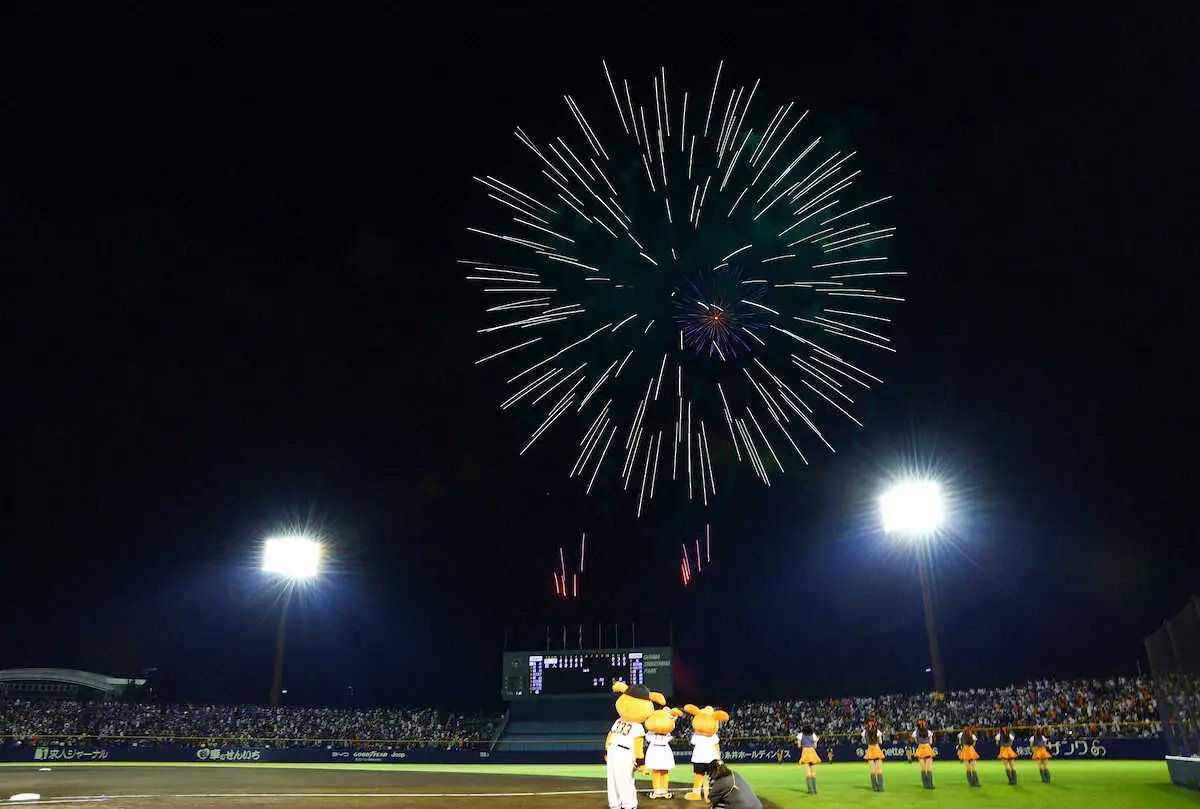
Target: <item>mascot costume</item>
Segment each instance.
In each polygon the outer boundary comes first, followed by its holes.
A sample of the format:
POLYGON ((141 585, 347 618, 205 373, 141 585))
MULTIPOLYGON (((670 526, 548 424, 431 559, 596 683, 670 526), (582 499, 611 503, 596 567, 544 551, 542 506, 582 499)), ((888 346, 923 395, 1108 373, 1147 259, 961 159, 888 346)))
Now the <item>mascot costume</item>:
POLYGON ((650 799, 673 798, 672 794, 669 790, 670 770, 674 768, 675 760, 670 745, 677 718, 684 714, 677 708, 664 708, 655 711, 645 722, 647 750, 646 755, 646 768, 651 771, 652 790, 650 799))
POLYGON ((637 809, 638 804, 634 775, 635 766, 645 773, 645 730, 643 724, 655 712, 655 704, 665 707, 666 699, 662 694, 650 691, 643 685, 628 686, 624 683, 617 682, 612 685, 613 692, 619 694, 615 705, 618 716, 606 738, 605 755, 607 778, 608 804, 611 809, 637 809))
POLYGON ((720 748, 718 732, 721 723, 729 721, 729 716, 724 710, 716 710, 711 706, 706 706, 702 709, 689 703, 683 710, 692 716, 692 726, 693 730, 690 743, 694 749, 691 759, 694 773, 694 782, 692 790, 685 795, 687 800, 702 801, 701 787, 712 764, 720 759, 720 748))

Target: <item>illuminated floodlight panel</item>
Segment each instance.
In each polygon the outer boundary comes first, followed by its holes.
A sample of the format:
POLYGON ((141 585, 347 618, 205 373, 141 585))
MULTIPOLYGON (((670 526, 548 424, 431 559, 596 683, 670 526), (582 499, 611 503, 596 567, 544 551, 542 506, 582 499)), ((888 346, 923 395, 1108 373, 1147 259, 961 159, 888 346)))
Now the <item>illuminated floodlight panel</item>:
POLYGON ((915 537, 927 536, 936 532, 943 524, 945 516, 941 490, 937 483, 926 481, 914 481, 894 485, 881 496, 879 502, 885 532, 915 537))
POLYGON ((308 537, 296 536, 287 536, 267 539, 264 546, 263 571, 278 574, 294 580, 304 580, 314 578, 318 572, 321 553, 321 543, 308 537))

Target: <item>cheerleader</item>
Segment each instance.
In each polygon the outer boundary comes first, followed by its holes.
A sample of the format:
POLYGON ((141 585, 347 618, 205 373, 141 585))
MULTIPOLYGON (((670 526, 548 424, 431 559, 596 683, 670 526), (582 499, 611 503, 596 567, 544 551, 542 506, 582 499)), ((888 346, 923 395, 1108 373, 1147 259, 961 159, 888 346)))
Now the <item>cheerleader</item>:
POLYGON ((1029 741, 1032 749, 1032 759, 1038 762, 1040 777, 1043 783, 1051 783, 1047 765, 1051 755, 1047 749, 1049 741, 1049 726, 1044 726, 1036 731, 1029 741))
POLYGON ((797 744, 801 751, 800 758, 798 764, 806 765, 807 773, 806 779, 808 794, 817 794, 815 771, 815 765, 820 763, 820 757, 816 750, 816 745, 820 737, 815 732, 814 726, 810 724, 805 726, 797 737, 797 744))
POLYGON ((980 787, 976 767, 976 763, 980 757, 975 748, 978 738, 977 734, 973 730, 970 725, 964 725, 962 730, 958 735, 958 758, 965 763, 967 782, 970 787, 980 787))
POLYGON ((1017 785, 1017 775, 1013 764, 1017 756, 1014 748, 1016 737, 1007 726, 1002 726, 995 736, 995 741, 999 748, 998 758, 1003 762, 1009 785, 1017 785))
POLYGON ((862 734, 862 741, 866 748, 863 758, 868 762, 872 787, 873 791, 883 792, 882 763, 885 757, 882 748, 883 736, 875 719, 870 719, 862 734))
POLYGON ((933 748, 934 734, 928 727, 926 720, 921 719, 912 734, 912 739, 916 744, 915 756, 919 761, 923 786, 927 789, 934 790, 933 779, 932 762, 935 754, 933 748))

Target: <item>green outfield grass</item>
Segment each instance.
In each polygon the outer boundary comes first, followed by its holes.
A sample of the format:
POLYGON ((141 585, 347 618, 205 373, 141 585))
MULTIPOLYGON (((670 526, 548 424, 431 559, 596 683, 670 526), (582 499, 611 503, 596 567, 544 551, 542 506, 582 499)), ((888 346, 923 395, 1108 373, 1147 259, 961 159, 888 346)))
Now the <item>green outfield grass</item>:
POLYGON ((1130 809, 1158 807, 1200 807, 1200 794, 1181 790, 1170 782, 1165 762, 1141 761, 1076 761, 1051 763, 1052 784, 1046 785, 1039 780, 1036 765, 1026 762, 1018 766, 1018 786, 1009 786, 999 762, 980 761, 978 769, 982 788, 968 788, 961 763, 935 763, 935 791, 922 789, 918 765, 899 762, 884 765, 885 791, 879 795, 871 791, 865 763, 841 763, 817 768, 819 796, 807 796, 803 769, 793 764, 775 765, 759 764, 737 767, 760 795, 787 809, 822 803, 838 806, 900 807, 905 806, 958 807, 972 805, 983 807, 1032 807, 1130 809))
MULTIPOLYGON (((1000 762, 981 761, 978 766, 982 788, 969 789, 960 763, 935 763, 935 791, 922 789, 918 765, 899 762, 885 764, 885 792, 871 792, 866 764, 859 762, 820 765, 817 769, 819 796, 807 795, 803 768, 793 763, 730 765, 743 774, 759 795, 786 809, 822 804, 837 807, 907 807, 911 806, 958 807, 970 804, 984 807, 1052 807, 1067 809, 1102 807, 1106 809, 1157 809, 1161 807, 1200 807, 1200 794, 1176 788, 1170 781, 1164 761, 1060 761, 1051 763, 1052 782, 1049 786, 1040 782, 1036 766, 1027 761, 1018 765, 1018 786, 1008 786, 1000 762)), ((394 765, 400 767, 441 772, 469 771, 509 774, 604 778, 604 765, 509 765, 394 765)), ((683 807, 696 804, 643 800, 640 805, 683 807)), ((690 767, 684 765, 672 771, 677 776, 690 775, 690 767)), ((671 789, 684 789, 690 782, 681 778, 671 789)), ((639 789, 648 787, 648 777, 638 776, 639 789)))
MULTIPOLYGON (((961 764, 940 761, 935 767, 935 791, 921 789, 918 765, 899 762, 885 763, 885 793, 870 791, 867 769, 863 763, 841 763, 818 766, 819 796, 807 795, 803 769, 792 763, 730 765, 746 777, 758 794, 785 809, 821 805, 833 807, 959 807, 969 805, 999 809, 1006 807, 1030 807, 1132 809, 1171 807, 1200 807, 1200 794, 1176 788, 1169 780, 1165 761, 1051 761, 1052 785, 1040 783, 1035 765, 1026 761, 1018 764, 1019 785, 1008 786, 999 762, 981 761, 979 767, 982 789, 968 789, 961 764)), ((604 765, 453 765, 373 764, 300 765, 247 763, 211 764, 55 763, 53 767, 238 767, 349 770, 397 770, 446 773, 503 774, 593 778, 603 784, 604 765)), ((642 799, 643 806, 673 806, 677 809, 698 804, 680 801, 681 795, 670 803, 642 799)), ((674 771, 679 778, 671 787, 679 792, 691 783, 682 779, 691 772, 685 764, 674 771)), ((648 787, 648 777, 638 776, 639 789, 648 787)), ((27 767, 28 763, 3 765, 27 767)))

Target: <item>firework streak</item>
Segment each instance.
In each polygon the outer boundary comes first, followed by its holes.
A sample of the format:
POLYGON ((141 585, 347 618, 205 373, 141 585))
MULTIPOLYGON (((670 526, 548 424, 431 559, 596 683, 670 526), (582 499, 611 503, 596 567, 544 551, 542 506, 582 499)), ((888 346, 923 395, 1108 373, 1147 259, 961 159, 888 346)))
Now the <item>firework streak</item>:
POLYGON ((584 569, 584 560, 587 534, 583 533, 581 537, 578 569, 573 571, 568 576, 564 548, 560 546, 558 550, 559 569, 552 572, 555 595, 564 599, 579 598, 580 577, 584 569))
POLYGON ((698 97, 669 87, 665 69, 643 88, 653 99, 638 96, 604 64, 610 110, 593 121, 572 96, 564 96, 571 136, 536 140, 519 127, 515 135, 529 155, 526 180, 476 177, 503 222, 471 229, 491 258, 464 259, 469 279, 482 287, 491 324, 479 331, 503 342, 476 363, 512 363, 502 408, 532 407, 539 420, 521 454, 557 425, 575 424, 577 448, 570 476, 585 482, 589 494, 603 470, 635 497, 639 516, 648 500, 669 490, 705 505, 716 492, 718 465, 746 463, 767 486, 791 458, 808 465, 807 446, 834 450, 819 426, 827 416, 863 425, 851 414, 860 391, 882 381, 859 365, 857 354, 894 351, 885 332, 901 299, 889 287, 906 274, 887 265, 886 248, 896 229, 870 221, 889 198, 853 193, 860 174, 849 162, 856 153, 822 148, 822 138, 803 134, 806 112, 787 102, 767 117, 750 112, 759 84, 723 89, 721 63, 710 91, 698 97))
POLYGON ((695 566, 692 565, 687 542, 683 543, 680 565, 681 579, 686 588, 696 576, 703 571, 704 564, 711 564, 711 526, 706 524, 705 529, 705 539, 702 547, 700 540, 695 540, 695 566), (704 556, 700 555, 703 547, 704 556))

